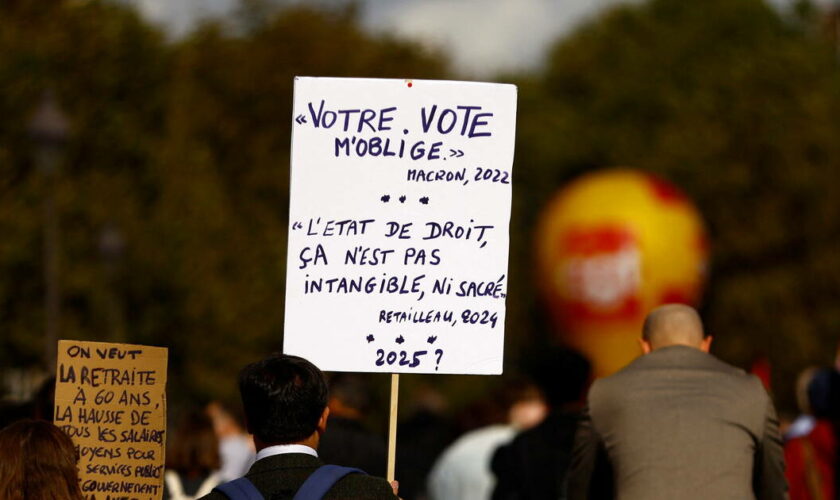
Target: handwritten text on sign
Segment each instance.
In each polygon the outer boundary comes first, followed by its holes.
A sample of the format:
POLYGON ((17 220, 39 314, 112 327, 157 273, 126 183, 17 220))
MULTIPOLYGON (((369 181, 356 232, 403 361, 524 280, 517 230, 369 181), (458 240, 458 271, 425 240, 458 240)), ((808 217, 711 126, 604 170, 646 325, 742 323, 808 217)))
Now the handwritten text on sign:
POLYGON ((459 82, 316 78, 295 79, 291 193, 284 352, 305 356, 324 370, 420 373, 501 373, 502 367, 516 93, 513 85, 459 82))
POLYGON ((136 345, 70 341, 61 340, 58 347, 54 420, 56 425, 71 437, 79 453, 79 468, 82 492, 88 500, 112 498, 155 500, 162 497, 166 416, 165 394, 167 359, 167 349, 136 345))

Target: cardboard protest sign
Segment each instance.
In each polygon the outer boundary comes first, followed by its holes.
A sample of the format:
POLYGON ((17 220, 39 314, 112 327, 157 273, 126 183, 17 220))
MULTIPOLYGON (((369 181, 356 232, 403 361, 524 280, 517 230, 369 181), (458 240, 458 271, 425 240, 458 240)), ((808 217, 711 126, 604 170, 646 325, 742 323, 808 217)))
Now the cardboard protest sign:
POLYGON ((470 82, 313 78, 300 78, 295 81, 291 166, 291 189, 284 352, 303 356, 325 370, 406 373, 498 374, 502 371, 513 152, 516 111, 516 86, 470 82))
POLYGON ((71 437, 79 453, 79 471, 82 491, 87 499, 122 499, 153 500, 162 498, 165 453, 167 348, 135 345, 61 340, 58 345, 54 422, 71 437))

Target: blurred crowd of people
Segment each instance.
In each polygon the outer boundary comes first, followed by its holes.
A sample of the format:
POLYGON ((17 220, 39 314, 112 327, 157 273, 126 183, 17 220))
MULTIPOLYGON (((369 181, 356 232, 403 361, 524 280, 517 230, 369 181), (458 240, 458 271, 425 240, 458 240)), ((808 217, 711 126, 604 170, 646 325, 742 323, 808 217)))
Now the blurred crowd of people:
MULTIPOLYGON (((429 387, 417 392, 412 410, 400 423, 397 469, 401 498, 412 500, 510 500, 564 498, 575 433, 591 376, 588 361, 573 351, 558 348, 544 351, 540 358, 530 361, 529 378, 502 377, 496 390, 467 406, 456 416, 448 415, 445 398, 429 387)), ((0 498, 11 500, 34 498, 82 498, 76 471, 78 451, 68 437, 51 424, 54 381, 48 381, 29 404, 3 407, 0 416, 0 498)), ((255 460, 254 440, 245 430, 241 409, 214 400, 206 405, 177 409, 167 441, 164 499, 183 500, 205 496, 218 484, 243 476, 255 460)), ((834 367, 810 368, 800 375, 797 393, 801 414, 781 421, 790 498, 794 500, 835 499, 835 479, 838 473, 837 438, 840 427, 840 371, 834 367)), ((356 467, 376 476, 384 476, 387 450, 384 433, 373 431, 368 424, 374 399, 367 374, 338 374, 329 377, 329 424, 317 452, 324 462, 356 467)))
POLYGON ((791 499, 813 500, 834 499, 839 492, 835 488, 840 463, 837 459, 837 437, 840 430, 840 373, 836 367, 808 368, 801 374, 797 383, 797 401, 801 413, 791 422, 784 422, 786 475, 788 480, 791 499))

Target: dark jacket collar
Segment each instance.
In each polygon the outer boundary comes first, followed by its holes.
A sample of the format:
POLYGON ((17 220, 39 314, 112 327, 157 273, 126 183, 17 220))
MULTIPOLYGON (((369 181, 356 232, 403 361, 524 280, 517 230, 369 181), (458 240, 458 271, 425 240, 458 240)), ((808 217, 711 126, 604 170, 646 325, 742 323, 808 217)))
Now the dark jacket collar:
POLYGON ((251 467, 248 474, 255 473, 261 473, 279 469, 298 468, 317 468, 324 464, 319 458, 303 453, 287 453, 266 457, 255 462, 251 467))

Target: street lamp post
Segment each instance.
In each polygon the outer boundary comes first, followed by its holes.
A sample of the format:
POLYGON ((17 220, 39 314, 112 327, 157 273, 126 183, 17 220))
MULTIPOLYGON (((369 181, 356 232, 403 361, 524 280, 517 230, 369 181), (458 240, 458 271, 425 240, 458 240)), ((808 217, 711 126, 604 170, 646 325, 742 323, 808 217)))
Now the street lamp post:
POLYGON ((68 120, 60 109, 52 92, 48 91, 43 95, 28 124, 28 132, 35 145, 35 163, 45 180, 45 189, 43 205, 44 227, 44 237, 43 260, 45 287, 45 329, 44 346, 45 366, 51 374, 55 368, 57 342, 59 337, 60 319, 59 256, 60 239, 55 199, 56 177, 58 168, 67 138, 69 130, 68 120))
POLYGON ((115 223, 109 222, 102 229, 99 241, 99 251, 104 263, 105 275, 107 281, 105 291, 105 314, 111 341, 118 343, 126 342, 126 336, 123 307, 117 289, 120 266, 122 261, 125 243, 121 230, 115 223))

